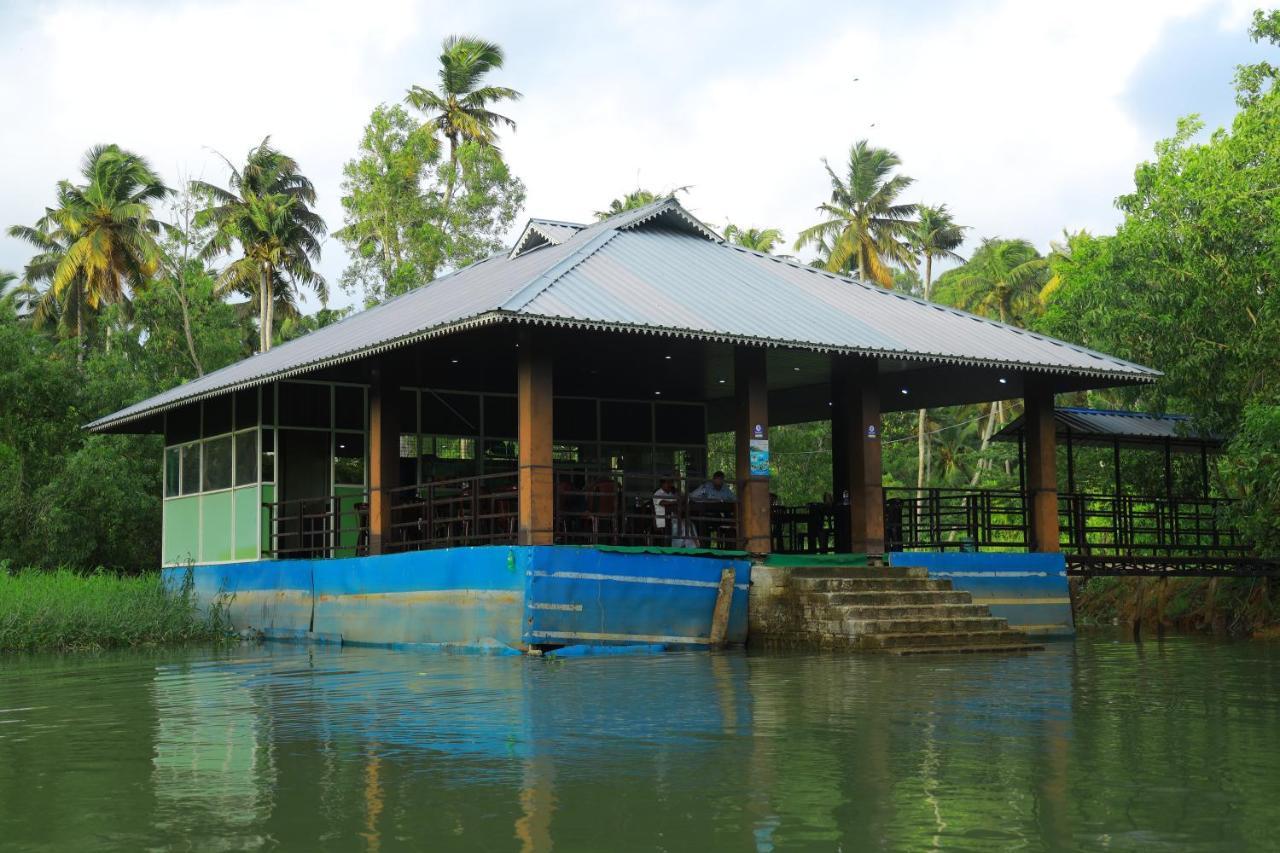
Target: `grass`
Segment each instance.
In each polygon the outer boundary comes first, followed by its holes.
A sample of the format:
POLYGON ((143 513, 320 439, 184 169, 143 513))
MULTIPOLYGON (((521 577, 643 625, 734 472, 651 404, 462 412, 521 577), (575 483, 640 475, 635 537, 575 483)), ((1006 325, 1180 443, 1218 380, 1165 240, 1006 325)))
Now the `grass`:
POLYGON ((1280 587, 1265 578, 1175 578, 1164 580, 1153 578, 1093 578, 1075 590, 1075 612, 1082 624, 1141 621, 1146 626, 1159 622, 1183 630, 1257 636, 1274 634, 1280 625, 1280 587))
POLYGON ((178 589, 167 589, 158 572, 131 577, 101 571, 85 574, 66 569, 48 571, 28 568, 13 571, 6 561, 0 561, 0 651, 84 650, 216 640, 228 636, 230 629, 224 606, 217 604, 207 608, 198 607, 189 582, 178 589))

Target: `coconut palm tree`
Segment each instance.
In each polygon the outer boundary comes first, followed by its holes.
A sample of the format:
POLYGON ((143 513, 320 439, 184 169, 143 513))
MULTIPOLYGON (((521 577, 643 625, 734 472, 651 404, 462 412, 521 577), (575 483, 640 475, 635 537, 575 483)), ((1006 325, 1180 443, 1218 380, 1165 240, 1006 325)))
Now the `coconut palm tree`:
MULTIPOLYGON (((59 335, 76 338, 83 344, 86 315, 93 310, 87 307, 83 275, 77 275, 59 295, 49 284, 67 252, 67 245, 46 215, 34 226, 13 226, 7 230, 9 235, 26 242, 36 249, 36 253, 25 266, 21 282, 18 287, 22 292, 21 301, 24 313, 36 328, 55 327, 59 335)), ((83 353, 82 347, 78 351, 78 359, 82 359, 83 353)))
POLYGON ((160 251, 156 239, 163 225, 153 217, 151 206, 171 193, 144 159, 115 145, 98 145, 87 151, 82 166, 83 185, 64 180, 58 184, 57 202, 34 227, 16 226, 9 233, 34 245, 39 252, 27 269, 26 280, 32 284, 43 279, 48 281, 46 309, 61 305, 63 318, 73 311, 77 338, 83 334, 83 313, 113 303, 128 303, 129 290, 145 287, 158 267, 160 251))
POLYGON ((223 293, 234 291, 254 296, 258 304, 260 352, 270 350, 277 303, 293 304, 300 287, 310 287, 327 304, 327 282, 312 266, 320 257, 320 241, 327 231, 323 219, 311 209, 316 197, 313 184, 299 172, 296 161, 270 145, 270 136, 248 152, 245 165, 239 170, 224 157, 231 172, 228 189, 193 180, 190 189, 209 204, 196 217, 197 226, 213 226, 213 235, 201 253, 206 259, 231 251, 233 244, 239 243, 242 255, 219 274, 219 290, 223 293))
POLYGON ((728 243, 766 254, 771 252, 783 239, 782 230, 775 228, 761 228, 750 227, 744 228, 729 222, 722 233, 728 243))
POLYGON ((423 113, 428 122, 449 141, 450 171, 447 177, 444 210, 448 212, 455 189, 459 145, 469 142, 495 147, 498 125, 504 125, 514 131, 517 126, 513 120, 490 109, 490 105, 498 102, 519 100, 522 96, 517 90, 508 87, 483 84, 487 74, 503 67, 505 54, 499 45, 473 36, 452 35, 443 40, 439 71, 440 85, 435 91, 416 84, 409 89, 405 99, 408 104, 423 113))
POLYGON ((607 208, 603 210, 595 211, 594 215, 597 220, 601 221, 627 211, 640 208, 661 200, 674 198, 680 193, 686 193, 691 187, 687 185, 673 188, 664 192, 656 192, 639 187, 621 197, 612 200, 607 208))
MULTIPOLYGON (((917 220, 911 229, 910 240, 913 251, 923 260, 925 271, 923 296, 926 300, 930 299, 932 286, 932 268, 934 259, 964 261, 956 251, 963 244, 965 227, 956 224, 945 204, 936 206, 920 205, 917 212, 917 220)), ((930 446, 926 439, 927 410, 921 408, 918 412, 917 439, 918 449, 917 488, 922 490, 928 478, 930 466, 930 446)))
POLYGON ((886 287, 892 287, 891 265, 908 267, 914 264, 909 238, 917 205, 898 202, 898 198, 913 182, 912 178, 893 172, 902 163, 897 155, 886 149, 872 147, 866 139, 857 142, 850 150, 847 178, 840 178, 824 158, 823 164, 830 178, 832 189, 830 201, 816 208, 826 218, 800 233, 794 245, 797 250, 809 245, 827 249, 825 268, 833 272, 857 271, 859 279, 872 281, 886 287))
POLYGON ((957 307, 998 319, 1002 322, 1024 324, 1039 310, 1039 294, 1045 281, 1049 263, 1028 240, 1016 239, 985 238, 967 263, 955 270, 949 286, 955 295, 957 307))

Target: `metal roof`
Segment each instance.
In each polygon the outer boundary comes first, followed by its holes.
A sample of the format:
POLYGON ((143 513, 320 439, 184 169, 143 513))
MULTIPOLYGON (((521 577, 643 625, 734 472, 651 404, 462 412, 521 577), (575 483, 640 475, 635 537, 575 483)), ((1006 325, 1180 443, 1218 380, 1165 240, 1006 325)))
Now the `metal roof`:
MULTIPOLYGON (((1225 442, 1221 436, 1200 432, 1193 429, 1190 416, 1179 414, 1151 414, 1132 411, 1064 407, 1055 409, 1058 436, 1071 435, 1074 443, 1083 444, 1110 445, 1116 442, 1129 446, 1163 446, 1167 442, 1179 449, 1197 449, 1201 447, 1219 447, 1225 442)), ((1019 417, 992 437, 994 441, 1017 441, 1024 431, 1023 417, 1019 417)))
POLYGON ((186 403, 370 355, 387 349, 487 323, 508 321, 665 334, 709 340, 792 347, 814 351, 860 353, 941 363, 1006 367, 1129 382, 1153 380, 1160 373, 1110 356, 780 258, 732 246, 688 213, 675 199, 667 199, 588 225, 532 220, 514 251, 480 261, 385 303, 170 390, 93 422, 88 428, 102 430, 186 403))

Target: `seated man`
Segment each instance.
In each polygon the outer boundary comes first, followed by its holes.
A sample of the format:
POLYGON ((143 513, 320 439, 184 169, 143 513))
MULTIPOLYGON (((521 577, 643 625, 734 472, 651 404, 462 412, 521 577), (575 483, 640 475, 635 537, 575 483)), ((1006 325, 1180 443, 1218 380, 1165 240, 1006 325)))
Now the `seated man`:
POLYGON ((690 500, 700 502, 732 503, 736 499, 733 490, 725 481, 725 474, 721 471, 716 471, 708 482, 707 480, 690 494, 690 500))

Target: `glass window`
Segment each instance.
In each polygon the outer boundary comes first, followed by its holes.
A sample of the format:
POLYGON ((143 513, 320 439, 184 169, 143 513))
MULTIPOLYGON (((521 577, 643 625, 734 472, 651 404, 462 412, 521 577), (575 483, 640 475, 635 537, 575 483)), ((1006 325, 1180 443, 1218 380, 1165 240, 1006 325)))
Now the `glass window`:
POLYGON ((196 403, 175 409, 166 413, 166 444, 175 445, 198 439, 200 435, 200 404, 196 403))
MULTIPOLYGON (((336 426, 340 428, 363 430, 365 426, 365 392, 363 388, 347 386, 335 386, 335 414, 336 426)), ((412 411, 405 411, 401 416, 412 418, 412 411)))
POLYGON ((335 434, 334 484, 353 485, 365 485, 365 442, 363 433, 340 433, 335 434))
POLYGON ((421 431, 425 433, 468 436, 478 436, 480 419, 480 397, 476 395, 441 393, 428 390, 422 391, 421 431))
POLYGON ((252 388, 235 392, 235 430, 258 426, 258 388, 252 388))
POLYGON ((203 489, 208 491, 231 487, 232 477, 232 436, 224 436, 204 442, 204 467, 203 489))
POLYGON ((172 447, 165 450, 165 497, 171 497, 180 494, 181 456, 181 447, 172 447))
POLYGON ((518 413, 516 397, 488 395, 484 399, 484 430, 486 436, 505 438, 514 438, 518 436, 518 413))
POLYGON ((585 440, 594 441, 597 437, 597 402, 593 399, 574 399, 556 398, 553 402, 553 434, 556 440, 585 440))
POLYGON ((330 398, 331 386, 324 385, 286 382, 279 385, 280 424, 287 426, 329 428, 331 421, 331 402, 330 398))
POLYGON ((203 413, 203 437, 209 437, 232 432, 232 396, 221 396, 214 399, 205 401, 202 405, 203 413))
POLYGON ((611 442, 652 442, 652 413, 650 404, 646 402, 624 401, 603 401, 601 405, 602 439, 611 442))
POLYGON ((182 452, 181 491, 183 495, 194 494, 200 492, 201 450, 201 445, 198 441, 180 448, 182 452))
POLYGON ((257 445, 257 431, 239 432, 235 437, 235 482, 236 486, 251 484, 257 481, 258 450, 257 445))
POLYGON ((701 445, 705 443, 704 407, 700 405, 678 404, 655 404, 656 442, 670 444, 692 444, 701 445))
POLYGON ((261 478, 263 482, 275 482, 275 451, 274 430, 264 428, 262 432, 261 465, 261 478))

